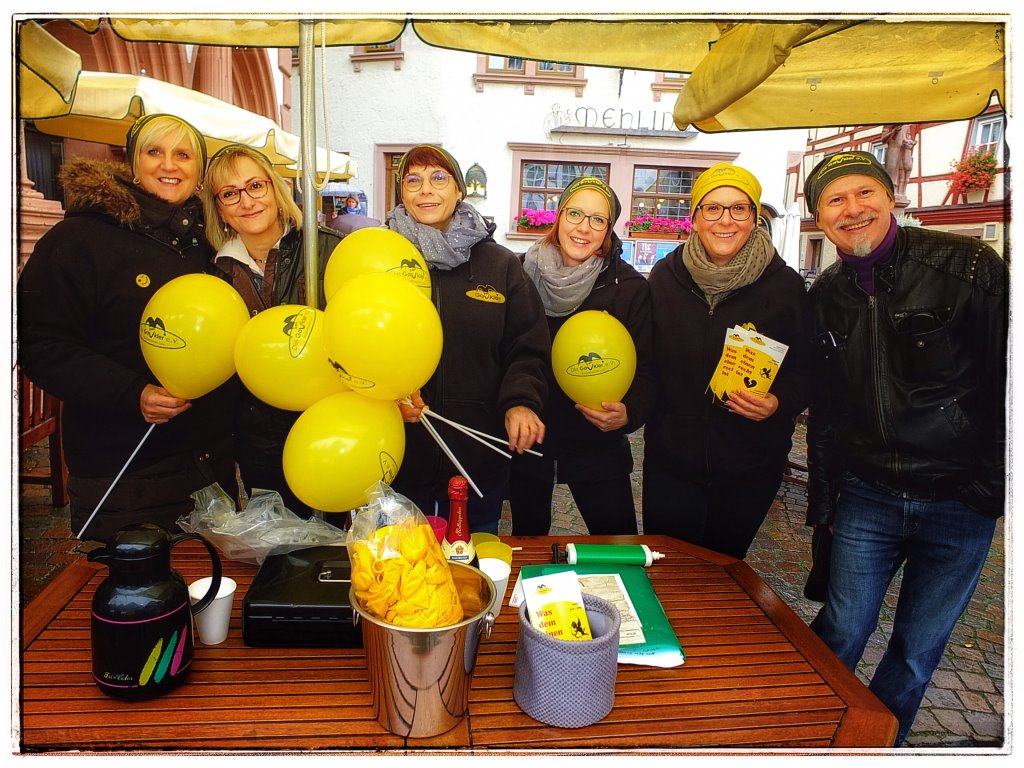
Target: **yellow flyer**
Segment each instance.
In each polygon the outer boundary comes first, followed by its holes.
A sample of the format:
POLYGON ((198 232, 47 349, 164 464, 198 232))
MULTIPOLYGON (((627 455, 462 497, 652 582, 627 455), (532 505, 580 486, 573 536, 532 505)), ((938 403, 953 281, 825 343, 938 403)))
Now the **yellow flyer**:
POLYGON ((720 399, 727 399, 729 393, 741 388, 762 396, 767 395, 788 350, 788 346, 754 330, 736 326, 727 331, 722 360, 712 379, 712 389, 720 399), (727 369, 723 362, 731 362, 727 369))

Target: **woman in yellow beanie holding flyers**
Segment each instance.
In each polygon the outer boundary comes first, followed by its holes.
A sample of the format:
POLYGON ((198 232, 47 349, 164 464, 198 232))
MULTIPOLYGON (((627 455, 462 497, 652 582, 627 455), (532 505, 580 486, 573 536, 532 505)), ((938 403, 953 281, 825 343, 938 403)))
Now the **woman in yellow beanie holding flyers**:
POLYGON ((723 162, 704 171, 693 184, 691 198, 692 233, 689 240, 653 267, 649 280, 653 309, 654 355, 657 383, 656 402, 645 429, 643 533, 669 535, 742 559, 772 505, 786 467, 795 420, 809 402, 809 306, 802 278, 777 255, 767 232, 759 226, 761 185, 748 170, 723 162), (719 366, 728 330, 738 326, 788 346, 782 364, 773 373, 767 395, 752 393, 742 383, 719 396, 709 385, 719 366))

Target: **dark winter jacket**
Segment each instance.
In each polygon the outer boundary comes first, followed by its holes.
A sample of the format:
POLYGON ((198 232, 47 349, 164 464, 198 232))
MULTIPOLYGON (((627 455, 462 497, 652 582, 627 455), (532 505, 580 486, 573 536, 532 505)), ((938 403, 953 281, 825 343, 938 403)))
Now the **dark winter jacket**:
MULTIPOLYGON (((630 388, 623 398, 629 420, 624 428, 604 433, 587 421, 556 382, 550 364, 546 368, 549 396, 542 418, 546 432, 542 451, 545 459, 555 459, 557 483, 628 474, 632 469, 632 457, 625 436, 643 427, 653 403, 654 389, 653 345, 650 294, 646 278, 621 258, 621 242, 613 235, 616 246, 586 299, 573 313, 559 317, 546 317, 552 341, 567 319, 583 311, 607 311, 627 328, 636 348, 636 371, 630 388)), ((525 472, 550 477, 549 463, 528 455, 513 457, 525 472)))
MULTIPOLYGON (((176 207, 140 190, 126 165, 82 159, 66 163, 60 177, 67 196, 67 215, 39 240, 18 281, 18 363, 36 385, 63 401, 64 452, 70 472, 80 477, 112 477, 120 470, 149 427, 140 413, 140 396, 146 384, 159 384, 142 357, 138 332, 146 304, 160 287, 180 275, 210 271, 212 252, 205 240, 201 206, 195 197, 176 207)), ((131 464, 134 470, 174 454, 199 450, 230 435, 230 384, 194 400, 190 409, 154 429, 131 464)))
POLYGON ((684 265, 681 246, 655 265, 648 280, 653 303, 654 356, 658 389, 656 403, 645 428, 645 459, 694 481, 712 484, 743 482, 746 478, 764 480, 783 475, 788 458, 796 417, 807 407, 810 393, 809 362, 810 316, 804 281, 776 253, 759 278, 722 299, 712 312, 703 294, 684 265), (758 332, 789 346, 770 391, 780 402, 773 416, 758 422, 734 414, 718 401, 708 386, 720 360, 728 328, 751 324, 758 332))
MULTIPOLYGON (((548 392, 545 374, 550 358, 550 338, 539 293, 524 271, 518 257, 489 236, 472 247, 469 261, 451 270, 430 269, 432 298, 442 321, 443 345, 439 366, 421 391, 424 402, 439 415, 496 437, 507 439, 504 419, 507 409, 523 405, 541 415, 548 392)), ((412 498, 446 488, 449 478, 459 472, 420 423, 406 424, 406 451, 393 488, 412 498)), ((476 484, 485 494, 503 487, 508 481, 509 460, 435 419, 437 430, 476 484)))
POLYGON ((810 474, 808 524, 824 524, 832 519, 838 483, 844 471, 890 493, 924 500, 958 499, 992 518, 1003 514, 1008 304, 1008 269, 993 249, 976 239, 918 228, 900 228, 891 259, 874 269, 875 294, 869 297, 857 285, 852 268, 838 261, 822 273, 810 291, 814 315, 814 394, 808 428, 808 453, 810 474))
MULTIPOLYGON (((286 233, 270 258, 274 265, 274 280, 261 288, 249 267, 229 257, 217 256, 216 266, 236 287, 245 300, 252 316, 267 308, 284 304, 306 305, 306 285, 302 230, 293 229, 286 233)), ((244 443, 245 455, 258 454, 271 461, 279 461, 287 435, 301 413, 274 407, 262 401, 242 386, 236 409, 235 430, 240 446, 244 443)), ((322 309, 327 305, 324 296, 324 275, 327 263, 341 237, 334 231, 322 227, 317 230, 317 244, 320 298, 317 308, 322 309)))

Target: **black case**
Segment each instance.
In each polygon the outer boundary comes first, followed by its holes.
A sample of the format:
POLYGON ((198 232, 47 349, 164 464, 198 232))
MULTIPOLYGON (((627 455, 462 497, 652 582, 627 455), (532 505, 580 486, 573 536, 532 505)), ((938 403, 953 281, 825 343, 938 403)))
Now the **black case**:
POLYGON ((349 596, 351 570, 347 550, 344 546, 319 546, 285 553, 271 552, 263 562, 243 601, 243 641, 250 646, 279 647, 361 647, 361 629, 354 622, 349 596))

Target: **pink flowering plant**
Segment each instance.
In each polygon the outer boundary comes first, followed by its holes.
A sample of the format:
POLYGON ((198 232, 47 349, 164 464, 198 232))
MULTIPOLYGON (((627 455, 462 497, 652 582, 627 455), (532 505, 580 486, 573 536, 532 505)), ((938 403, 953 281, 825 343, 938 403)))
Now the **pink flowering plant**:
POLYGON ((533 229, 546 229, 551 227, 554 223, 557 217, 557 211, 543 210, 523 209, 520 216, 517 220, 518 226, 533 229))
POLYGON ((968 153, 964 159, 952 163, 953 173, 950 182, 950 188, 954 195, 976 190, 986 190, 991 186, 996 175, 997 162, 993 150, 977 149, 968 153))
POLYGON ((648 213, 626 222, 626 227, 629 232, 644 232, 677 234, 681 233, 688 234, 692 231, 692 223, 689 215, 683 219, 660 218, 648 213))

